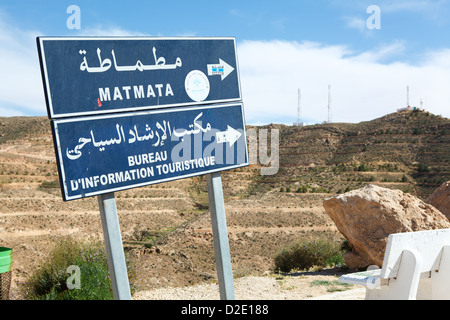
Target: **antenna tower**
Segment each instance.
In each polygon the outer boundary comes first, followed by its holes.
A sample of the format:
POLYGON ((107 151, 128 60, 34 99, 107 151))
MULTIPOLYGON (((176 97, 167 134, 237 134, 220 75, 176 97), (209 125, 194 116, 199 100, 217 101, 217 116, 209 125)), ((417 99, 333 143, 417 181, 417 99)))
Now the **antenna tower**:
POLYGON ((329 85, 328 88, 328 123, 331 123, 332 121, 331 104, 331 85, 329 85))
POLYGON ((294 123, 294 126, 301 126, 305 125, 301 122, 301 91, 299 87, 298 92, 298 99, 297 116, 297 122, 294 123))
POLYGON ((407 86, 407 107, 409 107, 410 106, 409 101, 409 86, 407 86))

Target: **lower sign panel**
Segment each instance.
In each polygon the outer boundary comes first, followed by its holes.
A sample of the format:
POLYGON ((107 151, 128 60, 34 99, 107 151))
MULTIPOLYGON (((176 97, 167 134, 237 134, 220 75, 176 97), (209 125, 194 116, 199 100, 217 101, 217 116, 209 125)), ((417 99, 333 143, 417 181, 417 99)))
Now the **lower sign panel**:
POLYGON ((158 183, 236 168, 248 165, 248 154, 242 103, 233 104, 139 112, 58 120, 51 122, 54 136, 63 197, 66 201, 158 183))

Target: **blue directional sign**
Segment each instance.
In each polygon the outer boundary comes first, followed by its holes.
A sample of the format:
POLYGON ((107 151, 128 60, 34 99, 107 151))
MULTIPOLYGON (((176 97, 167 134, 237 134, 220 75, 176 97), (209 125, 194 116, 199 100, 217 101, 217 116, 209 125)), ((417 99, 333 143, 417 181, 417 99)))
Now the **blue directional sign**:
POLYGON ((62 191, 64 200, 70 200, 168 181, 240 167, 248 165, 248 155, 245 131, 245 124, 242 103, 164 109, 52 120, 62 191))
POLYGON ((37 42, 48 112, 51 119, 129 111, 149 110, 149 109, 241 101, 241 96, 235 38, 166 38, 132 37, 115 38, 99 37, 38 37, 37 42))

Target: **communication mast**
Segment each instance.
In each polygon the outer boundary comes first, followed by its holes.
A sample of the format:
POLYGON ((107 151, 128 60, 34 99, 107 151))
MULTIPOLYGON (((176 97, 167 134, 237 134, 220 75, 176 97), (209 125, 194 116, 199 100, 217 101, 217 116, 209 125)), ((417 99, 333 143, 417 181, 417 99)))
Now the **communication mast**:
POLYGON ((294 123, 294 126, 304 126, 304 123, 301 122, 301 91, 299 87, 298 92, 298 99, 297 116, 297 122, 294 123))
MULTIPOLYGON (((415 106, 414 108, 410 106, 410 89, 409 85, 407 85, 406 90, 406 107, 398 109, 397 108, 397 112, 410 111, 415 110, 416 108, 415 106)), ((421 99, 421 103, 422 105, 422 101, 421 99)))
POLYGON ((331 106, 331 100, 332 102, 331 93, 331 85, 329 85, 328 88, 328 123, 332 123, 332 119, 331 106))
POLYGON ((409 98, 409 86, 407 86, 407 103, 406 107, 410 107, 409 98))
POLYGON ((298 125, 300 123, 301 109, 301 91, 299 87, 298 92, 298 100, 297 117, 297 121, 298 125))

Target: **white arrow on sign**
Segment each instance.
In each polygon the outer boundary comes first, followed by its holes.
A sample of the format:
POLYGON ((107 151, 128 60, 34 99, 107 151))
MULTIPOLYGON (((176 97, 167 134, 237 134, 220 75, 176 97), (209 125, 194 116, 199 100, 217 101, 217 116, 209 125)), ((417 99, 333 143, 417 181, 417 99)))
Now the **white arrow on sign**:
POLYGON ((242 134, 233 128, 228 125, 226 131, 216 133, 216 139, 217 143, 229 143, 230 147, 234 145, 235 142, 239 139, 242 134))
POLYGON ((234 68, 221 59, 219 57, 219 64, 207 64, 208 77, 209 76, 218 75, 222 76, 221 77, 222 82, 230 73, 234 71, 234 68))

